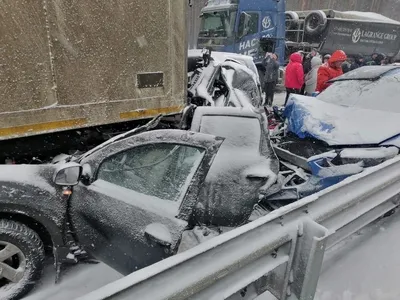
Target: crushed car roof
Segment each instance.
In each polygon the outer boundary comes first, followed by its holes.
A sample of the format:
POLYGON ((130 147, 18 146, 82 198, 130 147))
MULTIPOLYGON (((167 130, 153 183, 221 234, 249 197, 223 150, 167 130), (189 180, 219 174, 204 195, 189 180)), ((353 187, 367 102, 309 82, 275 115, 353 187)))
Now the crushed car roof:
MULTIPOLYGON (((216 64, 220 64, 226 61, 227 60, 234 60, 244 65, 250 69, 254 72, 257 72, 257 69, 255 67, 254 62, 252 57, 240 54, 233 53, 227 52, 216 52, 212 51, 211 56, 216 64)), ((198 58, 202 57, 203 54, 201 49, 190 49, 192 50, 188 50, 188 58, 198 58)))

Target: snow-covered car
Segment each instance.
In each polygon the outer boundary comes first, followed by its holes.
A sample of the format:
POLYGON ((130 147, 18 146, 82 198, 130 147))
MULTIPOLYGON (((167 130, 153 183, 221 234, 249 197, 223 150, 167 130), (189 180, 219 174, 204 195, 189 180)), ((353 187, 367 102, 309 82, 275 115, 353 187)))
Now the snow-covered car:
POLYGON ((311 97, 293 95, 289 100, 285 113, 289 132, 301 139, 310 138, 323 142, 327 147, 340 148, 347 146, 355 146, 359 147, 368 146, 393 146, 400 147, 400 103, 398 99, 400 92, 400 66, 368 66, 357 69, 331 81, 333 84, 315 98, 311 97))
POLYGON ((398 155, 400 146, 400 102, 398 101, 400 93, 400 66, 368 66, 357 69, 331 81, 332 85, 316 97, 310 97, 294 95, 290 97, 284 112, 285 122, 285 134, 277 139, 274 148, 284 167, 282 183, 282 189, 268 198, 268 202, 293 201, 316 192, 337 183, 350 176, 362 172, 364 168, 374 166, 398 155))
MULTIPOLYGON (((212 228, 218 233, 220 227, 233 228, 247 222, 261 194, 276 182, 278 170, 278 162, 268 138, 266 115, 255 110, 240 108, 220 108, 202 107, 195 110, 192 121, 187 124, 192 130, 167 129, 148 131, 156 126, 159 118, 142 127, 115 137, 77 158, 70 157, 56 164, 32 165, 0 165, 0 181, 2 188, 0 193, 0 294, 2 299, 19 299, 31 289, 41 276, 46 250, 54 255, 56 270, 64 263, 74 261, 77 254, 87 251, 91 256, 102 261, 123 274, 128 274, 188 248, 188 243, 179 248, 181 240, 187 240, 188 232, 195 232, 197 228, 212 228)), ((210 236, 204 230, 204 236, 210 236)))
POLYGON ((209 52, 201 50, 188 50, 188 100, 189 104, 195 104, 199 106, 216 106, 220 107, 224 106, 243 107, 259 107, 262 103, 261 85, 257 70, 252 57, 233 53, 213 52, 209 52))

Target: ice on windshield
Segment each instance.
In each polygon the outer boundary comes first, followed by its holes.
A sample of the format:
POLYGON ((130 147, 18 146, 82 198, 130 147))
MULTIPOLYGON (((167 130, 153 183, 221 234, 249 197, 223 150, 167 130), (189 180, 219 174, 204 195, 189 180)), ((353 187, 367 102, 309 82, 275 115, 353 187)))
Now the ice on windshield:
POLYGON ((326 102, 344 106, 354 107, 375 110, 400 113, 400 102, 398 98, 400 94, 400 72, 383 77, 377 81, 359 80, 339 81, 335 83, 325 91, 318 96, 318 99, 326 102))
POLYGON ((235 21, 235 16, 236 16, 235 12, 223 11, 216 11, 214 12, 205 12, 202 14, 202 18, 200 34, 201 35, 209 36, 211 34, 215 37, 229 37, 233 36, 233 32, 235 21))

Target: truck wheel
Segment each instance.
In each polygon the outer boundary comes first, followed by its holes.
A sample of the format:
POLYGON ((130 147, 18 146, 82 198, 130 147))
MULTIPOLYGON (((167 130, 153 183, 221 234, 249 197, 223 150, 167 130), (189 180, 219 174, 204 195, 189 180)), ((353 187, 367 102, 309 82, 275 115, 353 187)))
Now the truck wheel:
POLYGON ((326 27, 327 25, 327 17, 325 13, 325 12, 318 10, 307 15, 304 22, 305 30, 306 34, 312 35, 316 35, 321 34, 326 27))
POLYGON ((298 28, 299 20, 299 15, 295 12, 291 11, 287 11, 285 14, 285 24, 286 30, 291 30, 296 29, 298 28))
POLYGON ((43 244, 37 233, 21 223, 3 219, 0 222, 0 294, 2 300, 13 300, 20 299, 32 289, 36 283, 41 278, 45 257, 43 244))

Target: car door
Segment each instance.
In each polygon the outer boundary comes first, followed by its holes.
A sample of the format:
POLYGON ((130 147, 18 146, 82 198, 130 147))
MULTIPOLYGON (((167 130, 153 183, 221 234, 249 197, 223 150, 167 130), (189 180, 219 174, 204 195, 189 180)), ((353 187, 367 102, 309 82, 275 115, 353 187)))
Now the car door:
POLYGON ((82 183, 75 187, 70 202, 70 219, 75 236, 80 244, 95 257, 122 273, 127 274, 154 263, 175 253, 182 233, 186 228, 198 196, 199 188, 204 180, 223 139, 204 134, 178 130, 159 130, 139 134, 111 144, 85 158, 82 162, 85 176, 91 178, 86 185, 82 183))

